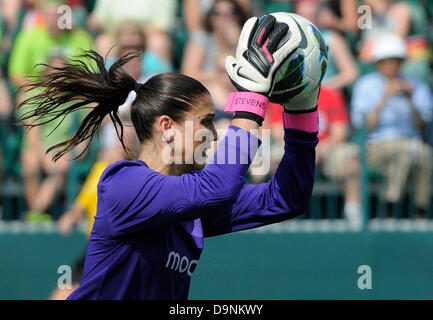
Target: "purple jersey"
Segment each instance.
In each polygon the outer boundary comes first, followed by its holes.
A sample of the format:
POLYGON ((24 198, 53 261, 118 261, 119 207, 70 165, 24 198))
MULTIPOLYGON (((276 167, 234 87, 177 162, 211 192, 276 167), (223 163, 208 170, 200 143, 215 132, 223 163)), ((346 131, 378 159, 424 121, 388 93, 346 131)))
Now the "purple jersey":
POLYGON ((311 195, 314 179, 316 135, 285 128, 285 152, 276 173, 269 182, 256 185, 245 185, 245 176, 260 143, 257 137, 238 127, 231 126, 214 156, 213 160, 205 169, 178 176, 164 175, 152 170, 142 161, 120 161, 108 167, 101 177, 98 187, 98 209, 89 243, 81 285, 67 299, 187 299, 191 276, 197 266, 203 247, 203 238, 257 227, 285 220, 297 216, 303 212, 311 195), (235 153, 237 161, 231 162, 226 160, 235 153), (241 143, 239 136, 247 137, 247 143, 241 143), (223 150, 227 150, 223 156, 226 161, 217 161, 222 156, 223 150))

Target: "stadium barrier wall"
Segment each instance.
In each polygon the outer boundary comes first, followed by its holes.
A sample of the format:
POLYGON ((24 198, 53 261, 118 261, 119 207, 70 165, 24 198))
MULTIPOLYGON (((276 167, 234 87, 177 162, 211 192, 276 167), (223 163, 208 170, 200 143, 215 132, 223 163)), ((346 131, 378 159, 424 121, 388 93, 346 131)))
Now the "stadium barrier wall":
MULTIPOLYGON (((328 224, 301 223, 294 224, 282 224, 256 230, 206 239, 204 252, 192 278, 190 294, 190 299, 433 299, 433 226, 419 225, 417 229, 412 225, 376 225, 364 230, 352 230, 343 224, 332 222, 328 224), (362 266, 369 266, 371 270, 371 289, 359 289, 358 284, 364 274, 357 271, 362 266)), ((73 265, 86 247, 84 232, 78 231, 67 237, 59 235, 54 227, 43 230, 23 228, 17 225, 0 228, 0 299, 47 299, 57 284, 59 278, 58 267, 62 265, 73 265)))

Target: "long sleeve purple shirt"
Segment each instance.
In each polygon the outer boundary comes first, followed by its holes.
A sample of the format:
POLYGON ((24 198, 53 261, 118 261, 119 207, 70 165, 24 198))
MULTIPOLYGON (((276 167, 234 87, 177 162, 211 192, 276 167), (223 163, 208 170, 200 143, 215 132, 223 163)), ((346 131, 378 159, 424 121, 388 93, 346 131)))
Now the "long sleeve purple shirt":
POLYGON ((256 185, 245 185, 245 176, 257 149, 261 142, 256 136, 232 125, 215 154, 212 162, 205 169, 178 176, 164 175, 152 170, 142 161, 121 161, 109 166, 102 175, 98 187, 98 208, 90 238, 81 285, 67 299, 187 299, 191 276, 197 266, 203 247, 203 238, 262 226, 296 217, 304 211, 312 191, 314 179, 316 135, 285 128, 285 152, 276 172, 269 182, 256 185), (215 160, 222 154, 222 146, 226 147, 225 158, 235 153, 237 162, 215 160), (235 135, 247 136, 249 143, 243 143, 235 135))

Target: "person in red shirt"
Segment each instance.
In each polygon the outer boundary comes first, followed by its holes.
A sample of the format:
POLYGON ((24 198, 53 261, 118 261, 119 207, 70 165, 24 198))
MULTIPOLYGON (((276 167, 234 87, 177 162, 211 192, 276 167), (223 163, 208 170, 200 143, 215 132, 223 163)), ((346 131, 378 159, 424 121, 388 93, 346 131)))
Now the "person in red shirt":
POLYGON ((316 149, 316 163, 321 166, 324 175, 334 180, 345 182, 345 202, 344 213, 346 218, 355 223, 361 223, 361 216, 359 177, 360 173, 359 148, 356 144, 347 142, 350 121, 346 106, 346 101, 344 95, 339 91, 322 86, 318 106, 320 126, 319 137, 319 143, 316 149))

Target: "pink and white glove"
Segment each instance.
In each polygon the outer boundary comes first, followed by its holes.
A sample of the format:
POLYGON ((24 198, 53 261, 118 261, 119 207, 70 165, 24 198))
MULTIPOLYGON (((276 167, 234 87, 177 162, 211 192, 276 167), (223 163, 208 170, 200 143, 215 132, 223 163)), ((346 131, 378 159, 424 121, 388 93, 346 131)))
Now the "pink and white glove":
POLYGON ((292 52, 298 48, 301 40, 300 32, 293 32, 293 36, 283 44, 281 46, 280 42, 287 33, 289 28, 287 24, 276 22, 276 18, 271 15, 267 15, 259 19, 255 17, 249 19, 245 24, 242 30, 239 41, 235 58, 231 56, 227 57, 225 63, 226 70, 232 82, 239 91, 231 94, 225 110, 225 112, 235 112, 234 118, 247 118, 257 121, 260 126, 265 116, 270 94, 272 93, 274 73, 280 65, 292 52))

